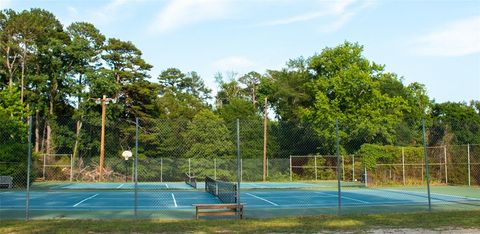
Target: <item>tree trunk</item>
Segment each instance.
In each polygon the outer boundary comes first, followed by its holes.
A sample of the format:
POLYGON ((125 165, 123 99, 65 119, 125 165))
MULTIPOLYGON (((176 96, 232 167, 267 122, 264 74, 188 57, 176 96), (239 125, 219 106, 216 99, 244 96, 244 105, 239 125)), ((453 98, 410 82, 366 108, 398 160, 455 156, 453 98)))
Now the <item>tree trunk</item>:
POLYGON ((26 49, 26 45, 25 43, 21 65, 21 102, 23 105, 24 97, 24 79, 25 73, 26 49))
MULTIPOLYGON (((46 154, 50 154, 51 146, 51 126, 48 118, 46 125, 47 123, 47 130, 46 147, 46 154)), ((49 102, 49 111, 50 117, 53 116, 53 98, 51 98, 49 102)))
POLYGON ((45 153, 45 145, 46 139, 45 141, 46 135, 46 121, 43 126, 42 140, 40 152, 45 153))
POLYGON ((75 162, 75 158, 79 157, 78 156, 78 147, 80 139, 80 134, 82 126, 82 122, 80 120, 78 121, 77 121, 76 137, 75 144, 74 142, 73 154, 72 158, 73 162, 75 162))
POLYGON ((13 82, 14 66, 16 61, 17 55, 15 54, 11 63, 10 60, 10 47, 7 47, 6 50, 6 66, 8 70, 8 74, 9 78, 8 84, 9 88, 12 88, 13 86, 13 82))

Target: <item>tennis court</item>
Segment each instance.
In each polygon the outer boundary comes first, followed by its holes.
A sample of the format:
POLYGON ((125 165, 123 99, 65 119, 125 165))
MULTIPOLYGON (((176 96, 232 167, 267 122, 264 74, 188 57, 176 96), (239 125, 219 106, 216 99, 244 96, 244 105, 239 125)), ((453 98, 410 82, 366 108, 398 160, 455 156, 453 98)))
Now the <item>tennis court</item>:
MULTIPOLYGON (((137 212, 147 217, 192 218, 194 210, 193 204, 211 204, 222 203, 218 197, 204 191, 204 182, 199 183, 198 189, 194 189, 184 183, 176 182, 168 183, 139 183, 135 201, 134 183, 95 183, 49 184, 49 189, 44 185, 43 190, 32 190, 30 194, 29 207, 33 218, 56 218, 60 217, 77 218, 88 214, 88 218, 116 218, 123 217, 127 218, 133 215, 136 201, 137 212)), ((338 204, 337 190, 314 183, 260 183, 241 183, 241 203, 245 203, 246 217, 287 216, 291 214, 305 214, 309 212, 313 214, 334 212, 338 204)), ((343 190, 341 197, 342 207, 346 209, 354 208, 359 211, 366 210, 371 211, 380 207, 392 211, 396 210, 401 211, 409 207, 422 207, 426 208, 428 203, 426 190, 419 188, 404 189, 384 188, 379 189, 350 187, 343 190)), ((480 194, 478 188, 468 188, 462 187, 456 188, 452 186, 437 190, 431 194, 432 205, 440 205, 471 206, 477 209, 480 204, 480 194)), ((26 191, 5 191, 0 193, 1 208, 0 212, 9 218, 22 218, 14 215, 24 215, 26 191)))

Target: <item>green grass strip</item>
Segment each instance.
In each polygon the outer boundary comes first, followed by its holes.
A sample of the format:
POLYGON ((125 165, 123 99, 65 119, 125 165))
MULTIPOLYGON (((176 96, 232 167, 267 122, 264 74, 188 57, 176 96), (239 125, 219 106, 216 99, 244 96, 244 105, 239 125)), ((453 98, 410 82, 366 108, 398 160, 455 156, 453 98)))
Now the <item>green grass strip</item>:
POLYGON ((224 220, 111 220, 52 220, 12 221, 4 220, 0 222, 0 233, 127 233, 136 232, 145 233, 172 233, 185 232, 204 233, 223 232, 250 233, 305 232, 309 233, 323 231, 347 231, 360 232, 374 229, 407 228, 438 230, 454 228, 480 228, 480 211, 455 211, 450 212, 415 213, 395 214, 352 215, 344 216, 325 215, 310 217, 280 218, 270 219, 224 220))

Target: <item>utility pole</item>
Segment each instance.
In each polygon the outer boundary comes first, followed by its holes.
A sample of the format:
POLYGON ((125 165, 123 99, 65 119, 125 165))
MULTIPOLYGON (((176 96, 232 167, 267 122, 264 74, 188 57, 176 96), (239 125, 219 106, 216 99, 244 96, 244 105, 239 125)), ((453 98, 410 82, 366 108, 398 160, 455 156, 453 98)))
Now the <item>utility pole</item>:
POLYGON ((264 116, 264 136, 263 161, 263 180, 265 183, 267 174, 266 176, 267 160, 267 128, 268 118, 267 114, 268 106, 268 101, 267 97, 265 97, 264 116))
POLYGON ((105 141, 104 143, 105 133, 105 127, 106 107, 106 102, 109 102, 115 100, 111 98, 106 98, 106 95, 103 95, 103 97, 97 99, 97 102, 100 101, 102 110, 101 132, 100 149, 100 160, 99 164, 100 170, 99 180, 101 181, 103 180, 104 170, 104 149, 105 141))

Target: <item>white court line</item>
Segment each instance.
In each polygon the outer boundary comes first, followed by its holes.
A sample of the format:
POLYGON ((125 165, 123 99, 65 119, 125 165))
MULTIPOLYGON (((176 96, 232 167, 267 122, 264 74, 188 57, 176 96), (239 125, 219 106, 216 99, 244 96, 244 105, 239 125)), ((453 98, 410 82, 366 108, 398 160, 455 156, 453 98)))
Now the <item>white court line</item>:
POLYGON ((121 188, 121 187, 125 185, 123 184, 122 184, 118 186, 117 189, 121 188))
POLYGON ((262 200, 275 206, 279 206, 279 205, 266 199, 259 197, 249 193, 245 193, 248 195, 258 199, 262 200))
MULTIPOLYGON (((165 184, 166 188, 169 188, 168 184, 165 184)), ((172 193, 172 195, 173 195, 173 194, 172 193)))
MULTIPOLYGON (((391 189, 378 189, 381 191, 387 191, 399 193, 407 193, 405 194, 414 193, 409 195, 411 195, 416 194, 426 196, 428 196, 429 195, 422 192, 412 191, 406 191, 391 189)), ((450 197, 460 198, 469 200, 473 200, 477 201, 480 200, 480 199, 476 198, 473 198, 461 196, 452 195, 436 193, 430 193, 433 195, 445 196, 450 197)), ((433 198, 433 199, 438 200, 443 200, 438 198, 433 198)))
MULTIPOLYGON (((341 198, 344 199, 350 200, 366 204, 370 204, 370 202, 365 201, 357 199, 352 198, 345 196, 341 195, 341 198)), ((314 193, 326 195, 332 197, 337 197, 337 195, 333 195, 321 192, 316 192, 314 193)))
POLYGON ((171 193, 173 200, 175 208, 176 206, 177 208, 177 203, 175 197, 173 193, 171 193))
POLYGON ((99 195, 100 194, 96 194, 94 195, 82 200, 82 201, 79 202, 72 206, 75 207, 84 202, 95 197, 99 195))

